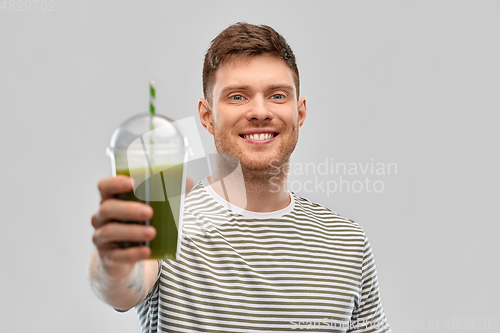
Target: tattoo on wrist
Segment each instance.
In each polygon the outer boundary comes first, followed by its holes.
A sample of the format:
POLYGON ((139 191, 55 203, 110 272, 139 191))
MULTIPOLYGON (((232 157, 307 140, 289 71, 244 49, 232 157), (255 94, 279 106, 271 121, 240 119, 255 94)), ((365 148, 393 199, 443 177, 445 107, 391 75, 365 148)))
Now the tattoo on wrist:
POLYGON ((136 274, 132 279, 127 287, 127 289, 135 288, 134 293, 139 294, 140 292, 140 297, 139 302, 141 302, 145 295, 146 287, 145 289, 144 276, 144 262, 140 262, 136 268, 136 274))

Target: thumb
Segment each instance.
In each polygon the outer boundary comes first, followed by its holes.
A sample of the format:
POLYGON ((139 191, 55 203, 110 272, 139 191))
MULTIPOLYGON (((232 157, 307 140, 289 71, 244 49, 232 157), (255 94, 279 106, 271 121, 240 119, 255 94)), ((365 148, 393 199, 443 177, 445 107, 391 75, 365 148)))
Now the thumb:
POLYGON ((185 195, 189 194, 189 193, 192 189, 194 186, 194 182, 192 178, 188 177, 186 178, 185 195))

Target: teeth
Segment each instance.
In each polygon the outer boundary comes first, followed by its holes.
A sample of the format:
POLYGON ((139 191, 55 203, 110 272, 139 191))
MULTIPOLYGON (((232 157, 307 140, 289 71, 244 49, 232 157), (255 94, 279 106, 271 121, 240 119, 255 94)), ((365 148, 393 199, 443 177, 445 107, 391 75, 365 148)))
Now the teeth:
POLYGON ((253 140, 267 140, 272 138, 273 136, 274 138, 274 134, 270 133, 263 133, 259 134, 256 134, 244 135, 245 140, 246 139, 253 140))

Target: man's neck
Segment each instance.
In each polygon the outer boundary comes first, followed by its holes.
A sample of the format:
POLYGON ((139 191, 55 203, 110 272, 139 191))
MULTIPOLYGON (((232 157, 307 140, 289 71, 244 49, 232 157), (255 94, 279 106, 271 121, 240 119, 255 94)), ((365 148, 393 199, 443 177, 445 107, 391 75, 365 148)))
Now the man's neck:
POLYGON ((219 164, 215 169, 213 175, 208 178, 210 184, 213 190, 220 196, 233 205, 248 211, 259 212, 272 212, 286 208, 291 202, 290 194, 287 188, 287 173, 273 174, 268 170, 246 170, 240 167, 236 168, 230 173, 224 171, 224 166, 219 164))

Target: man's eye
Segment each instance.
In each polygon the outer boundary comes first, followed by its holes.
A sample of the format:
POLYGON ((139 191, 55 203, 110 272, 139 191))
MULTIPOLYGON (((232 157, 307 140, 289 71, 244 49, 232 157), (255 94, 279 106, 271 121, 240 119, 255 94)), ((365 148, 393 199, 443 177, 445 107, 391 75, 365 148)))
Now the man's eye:
POLYGON ((234 95, 230 97, 232 100, 240 101, 244 100, 244 97, 240 95, 234 95))
POLYGON ((282 94, 276 94, 271 97, 273 99, 283 99, 286 97, 282 94))

